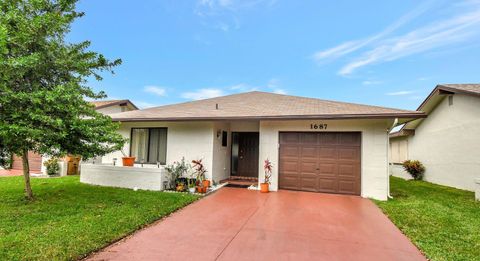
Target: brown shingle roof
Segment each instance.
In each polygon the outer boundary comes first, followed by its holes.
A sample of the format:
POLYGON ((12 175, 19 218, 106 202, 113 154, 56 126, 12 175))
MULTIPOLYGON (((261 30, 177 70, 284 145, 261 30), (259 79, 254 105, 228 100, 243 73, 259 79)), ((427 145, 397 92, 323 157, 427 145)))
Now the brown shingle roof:
POLYGON ((469 94, 480 95, 480 84, 441 84, 437 86, 440 89, 447 91, 458 92, 465 93, 469 94))
POLYGON ((144 121, 189 120, 210 120, 233 119, 295 119, 316 118, 320 119, 377 118, 391 118, 395 117, 414 118, 425 117, 422 112, 404 110, 373 106, 301 97, 254 91, 202 100, 163 106, 134 111, 119 113, 110 115, 114 120, 121 121, 144 121))
POLYGON ((95 109, 98 109, 108 107, 125 103, 129 103, 136 109, 138 109, 130 100, 126 99, 122 100, 107 100, 95 101, 91 101, 89 102, 95 106, 95 109))

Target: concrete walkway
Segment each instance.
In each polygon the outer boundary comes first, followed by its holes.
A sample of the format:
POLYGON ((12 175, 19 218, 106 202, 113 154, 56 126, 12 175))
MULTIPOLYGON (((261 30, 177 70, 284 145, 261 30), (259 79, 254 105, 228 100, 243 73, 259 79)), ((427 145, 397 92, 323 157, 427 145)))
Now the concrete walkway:
POLYGON ((89 258, 89 260, 426 260, 416 248, 371 201, 360 197, 289 191, 274 192, 267 194, 236 188, 224 188, 219 191, 191 205, 146 229, 140 231, 123 241, 108 247, 99 253, 89 258))

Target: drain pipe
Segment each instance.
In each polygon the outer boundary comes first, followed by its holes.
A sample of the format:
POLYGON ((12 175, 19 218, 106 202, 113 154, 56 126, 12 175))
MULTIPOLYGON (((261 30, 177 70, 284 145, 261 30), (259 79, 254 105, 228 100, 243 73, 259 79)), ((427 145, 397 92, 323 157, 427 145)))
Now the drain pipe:
POLYGON ((389 163, 390 157, 390 140, 389 136, 390 132, 398 123, 398 118, 395 118, 395 119, 392 125, 388 130, 387 128, 387 196, 389 199, 393 199, 393 198, 390 193, 390 161, 389 163))

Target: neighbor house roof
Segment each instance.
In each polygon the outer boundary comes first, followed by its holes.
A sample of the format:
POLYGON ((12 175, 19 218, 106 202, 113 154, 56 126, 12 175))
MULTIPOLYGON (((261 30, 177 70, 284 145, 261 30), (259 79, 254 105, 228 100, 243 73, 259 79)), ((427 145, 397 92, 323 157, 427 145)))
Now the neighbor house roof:
MULTIPOLYGON (((471 84, 441 84, 437 85, 427 97, 420 105, 417 109, 417 111, 422 111, 428 114, 433 111, 436 107, 445 97, 449 95, 460 94, 480 97, 480 84, 471 84)), ((395 137, 413 135, 414 132, 404 132, 409 130, 413 130, 422 123, 422 119, 418 119, 407 123, 397 132, 390 133, 391 138, 395 137)))
POLYGON ((425 117, 425 114, 421 112, 404 110, 375 106, 357 104, 325 100, 255 91, 207 99, 157 107, 134 111, 119 113, 110 115, 115 121, 145 121, 200 120, 224 120, 247 119, 341 119, 364 118, 403 118, 408 119, 425 117))
POLYGON ((99 109, 112 106, 119 105, 125 105, 129 104, 134 108, 138 110, 138 107, 133 104, 130 100, 126 99, 122 100, 110 100, 92 101, 89 103, 93 103, 91 104, 95 105, 95 109, 99 109))

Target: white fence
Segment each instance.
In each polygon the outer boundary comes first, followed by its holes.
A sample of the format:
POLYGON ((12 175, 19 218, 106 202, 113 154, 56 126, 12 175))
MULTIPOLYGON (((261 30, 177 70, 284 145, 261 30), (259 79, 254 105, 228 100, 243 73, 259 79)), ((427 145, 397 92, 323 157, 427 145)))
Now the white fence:
POLYGON ((144 167, 146 168, 138 167, 129 167, 95 164, 82 164, 81 169, 80 182, 95 185, 115 187, 135 189, 150 190, 159 191, 164 190, 165 185, 168 180, 166 176, 166 170, 162 167, 158 168, 144 167))

